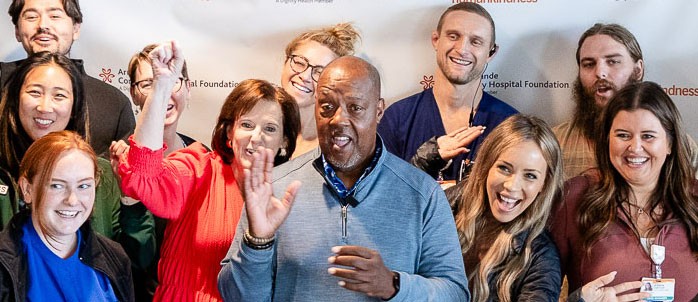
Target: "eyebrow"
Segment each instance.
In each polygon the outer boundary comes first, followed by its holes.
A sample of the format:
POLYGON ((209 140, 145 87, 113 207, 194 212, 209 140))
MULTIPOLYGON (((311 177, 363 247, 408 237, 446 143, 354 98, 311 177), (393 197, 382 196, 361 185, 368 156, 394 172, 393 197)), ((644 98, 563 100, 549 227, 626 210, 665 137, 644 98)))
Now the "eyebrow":
MULTIPOLYGON (((64 183, 68 183, 68 181, 61 179, 55 178, 51 178, 51 182, 57 182, 64 183)), ((87 181, 95 180, 95 178, 93 177, 86 177, 88 178, 84 178, 77 181, 79 183, 87 181)))
MULTIPOLYGON (((528 168, 530 169, 523 169, 523 171, 530 172, 536 172, 540 174, 542 174, 542 172, 536 169, 532 169, 528 168)), ((514 165, 508 162, 503 160, 499 160, 500 162, 505 164, 511 167, 514 167, 514 165)))
MULTIPOLYGON (((58 11, 64 13, 65 13, 65 10, 63 8, 59 7, 51 7, 46 10, 48 13, 58 11)), ((21 13, 23 15, 28 12, 40 13, 39 12, 39 10, 35 8, 28 8, 21 13)))
MULTIPOLYGON (((619 53, 615 53, 607 55, 601 57, 607 59, 611 58, 622 57, 623 55, 619 53)), ((592 57, 583 57, 579 60, 582 61, 592 61, 597 59, 593 57, 592 57)))

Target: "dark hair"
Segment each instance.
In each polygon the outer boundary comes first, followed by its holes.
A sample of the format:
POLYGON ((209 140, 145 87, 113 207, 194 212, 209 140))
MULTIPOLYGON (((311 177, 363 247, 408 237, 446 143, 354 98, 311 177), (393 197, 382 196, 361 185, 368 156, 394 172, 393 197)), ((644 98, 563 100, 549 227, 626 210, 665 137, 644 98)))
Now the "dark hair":
POLYGON ((228 164, 232 163, 234 157, 233 150, 226 145, 228 140, 227 133, 230 127, 234 127, 238 118, 252 110, 256 104, 262 101, 271 101, 279 104, 283 115, 283 132, 284 138, 287 143, 286 148, 286 153, 282 156, 278 151, 274 163, 277 165, 287 161, 295 150, 296 142, 296 138, 300 130, 300 116, 298 107, 292 96, 291 96, 281 88, 277 87, 266 81, 257 79, 250 79, 241 82, 227 97, 223 105, 215 127, 213 133, 211 145, 213 149, 221 156, 224 162, 228 164))
MULTIPOLYGON (((140 51, 132 56, 128 65, 127 73, 129 77, 132 88, 136 79, 136 72, 139 66, 141 61, 145 61, 152 65, 152 62, 148 54, 159 45, 157 44, 149 44, 140 51)), ((181 74, 185 79, 189 79, 187 66, 186 59, 183 63, 181 74)))
MULTIPOLYGON (((99 170, 97 164, 97 158, 93 150, 89 144, 82 139, 80 135, 72 131, 62 130, 64 131, 53 132, 46 135, 39 139, 30 146, 21 162, 19 173, 20 177, 24 178, 31 184, 39 184, 36 191, 32 192, 34 199, 31 204, 32 209, 38 208, 43 201, 56 164, 63 154, 69 151, 74 150, 80 151, 86 154, 91 160, 93 164, 94 170, 95 186, 99 181, 99 170)), ((41 218, 38 223, 44 234, 49 234, 41 218)), ((42 213, 39 211, 33 211, 40 218, 42 213)))
MULTIPOLYGON (((620 111, 633 111, 641 109, 649 111, 658 119, 666 133, 671 152, 667 157, 660 171, 659 180, 648 201, 650 208, 647 212, 652 214, 659 206, 663 210, 660 217, 651 217, 657 227, 660 227, 672 216, 682 222, 688 231, 689 244, 692 252, 698 256, 698 200, 691 192, 695 172, 691 165, 687 135, 683 129, 680 113, 668 95, 658 84, 651 82, 639 82, 624 87, 610 100, 603 113, 601 127, 596 139, 595 151, 600 177, 599 185, 584 196, 580 204, 578 223, 581 229, 586 230, 582 236, 585 249, 588 253, 592 245, 604 232, 610 223, 616 219, 618 209, 630 219, 630 214, 623 205, 632 195, 630 186, 610 162, 609 141, 611 127, 614 119, 620 111)), ((634 232, 639 237, 637 230, 633 227, 634 232)))
POLYGON ((67 73, 71 81, 73 93, 73 103, 69 122, 64 130, 72 130, 85 137, 89 141, 87 131, 89 123, 87 113, 87 105, 85 100, 83 84, 80 71, 71 60, 62 55, 44 51, 33 54, 21 62, 17 68, 10 76, 3 89, 3 93, 0 103, 0 167, 8 170, 15 179, 18 175, 19 164, 26 151, 32 143, 32 139, 21 125, 19 113, 21 89, 29 72, 40 66, 53 65, 60 67, 67 73))
MULTIPOLYGON (((81 24, 83 21, 83 16, 79 4, 79 0, 62 0, 63 8, 67 15, 72 19, 74 24, 81 24)), ((11 17, 13 23, 16 27, 18 23, 20 15, 25 4, 25 0, 13 0, 8 10, 8 13, 11 17)))
POLYGON ((624 27, 618 24, 609 24, 597 23, 583 33, 579 40, 576 52, 576 59, 578 66, 580 63, 580 51, 581 47, 587 38, 597 35, 605 35, 610 37, 619 43, 625 46, 634 62, 643 59, 642 51, 638 42, 633 34, 624 27))
POLYGON ((480 5, 476 3, 470 2, 463 2, 452 5, 440 16, 437 26, 437 31, 440 35, 443 24, 445 18, 450 12, 457 11, 463 11, 473 13, 479 15, 488 20, 492 28, 492 45, 495 45, 496 37, 496 33, 494 20, 485 8, 480 5))

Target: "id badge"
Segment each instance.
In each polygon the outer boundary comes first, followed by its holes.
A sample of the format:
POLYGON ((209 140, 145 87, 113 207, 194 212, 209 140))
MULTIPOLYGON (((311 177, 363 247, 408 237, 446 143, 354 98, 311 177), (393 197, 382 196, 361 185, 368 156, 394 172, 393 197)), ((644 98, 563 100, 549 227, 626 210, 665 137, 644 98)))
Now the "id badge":
POLYGON ((649 278, 646 277, 641 280, 643 284, 641 288, 640 292, 647 292, 652 295, 648 298, 643 299, 646 301, 673 301, 674 299, 675 279, 671 279, 663 278, 661 279, 649 278))

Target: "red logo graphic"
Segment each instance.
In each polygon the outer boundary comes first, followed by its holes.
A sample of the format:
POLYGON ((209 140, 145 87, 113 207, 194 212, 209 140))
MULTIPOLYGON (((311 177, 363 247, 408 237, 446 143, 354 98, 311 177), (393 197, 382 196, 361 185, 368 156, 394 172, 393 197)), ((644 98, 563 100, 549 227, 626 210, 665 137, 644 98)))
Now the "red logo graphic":
POLYGON ((423 85, 423 89, 425 90, 433 87, 434 82, 433 77, 433 75, 427 77, 425 74, 422 81, 419 83, 423 85))
POLYGON ((111 68, 108 69, 102 68, 102 73, 101 73, 98 75, 102 78, 103 82, 112 83, 112 78, 116 77, 115 76, 115 75, 111 73, 111 68))

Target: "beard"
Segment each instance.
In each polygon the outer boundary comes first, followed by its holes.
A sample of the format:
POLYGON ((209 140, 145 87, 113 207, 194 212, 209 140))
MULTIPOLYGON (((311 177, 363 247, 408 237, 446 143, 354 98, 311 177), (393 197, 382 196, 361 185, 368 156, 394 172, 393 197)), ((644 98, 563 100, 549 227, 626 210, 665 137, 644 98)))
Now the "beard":
POLYGON ((581 133, 588 139, 593 141, 601 128, 601 121, 604 108, 610 100, 608 100, 602 105, 597 102, 594 95, 598 86, 603 86, 610 87, 614 92, 614 96, 621 89, 629 84, 638 82, 635 76, 631 76, 627 81, 620 86, 617 86, 612 83, 605 80, 599 80, 592 87, 584 88, 578 76, 573 85, 573 96, 576 106, 573 119, 573 127, 580 129, 581 133))
POLYGON ((594 139, 598 128, 597 125, 600 121, 601 114, 603 110, 596 102, 594 96, 584 89, 578 76, 573 85, 573 95, 576 105, 573 120, 573 127, 579 129, 584 136, 585 137, 590 140, 594 139))

